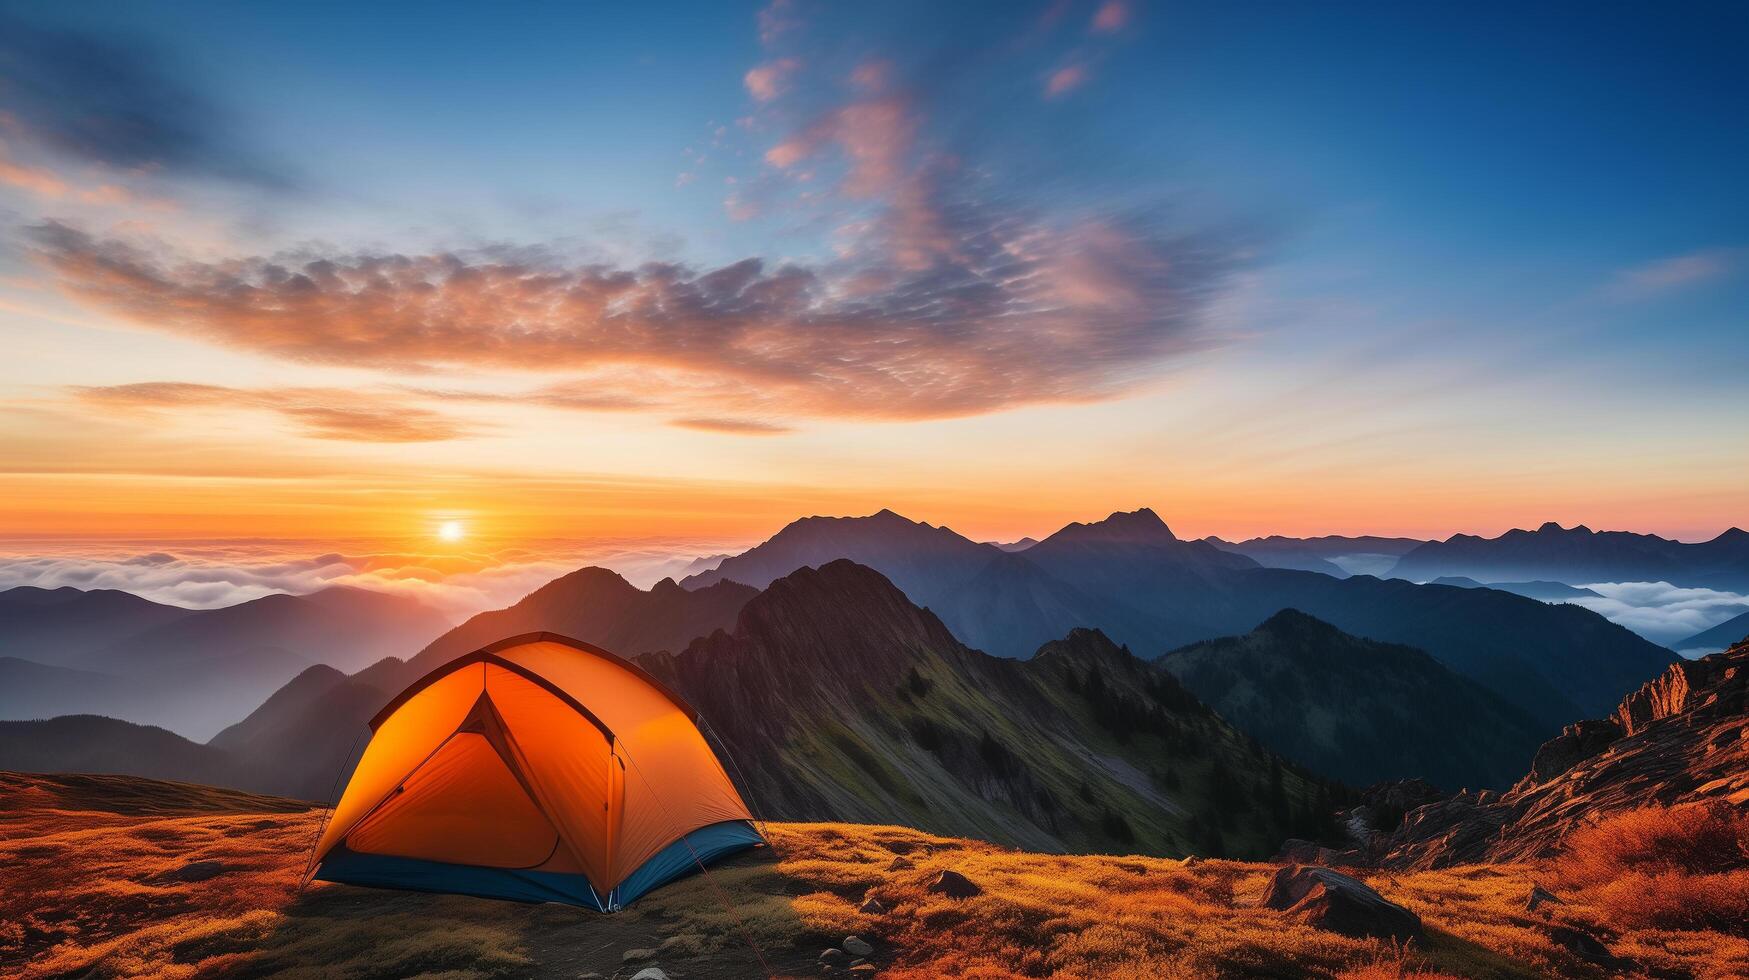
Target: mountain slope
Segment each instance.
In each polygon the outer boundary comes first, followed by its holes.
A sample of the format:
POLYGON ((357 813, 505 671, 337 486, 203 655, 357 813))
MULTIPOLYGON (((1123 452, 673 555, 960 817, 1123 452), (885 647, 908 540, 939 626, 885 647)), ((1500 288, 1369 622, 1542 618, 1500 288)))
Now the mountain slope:
POLYGON ((1669 805, 1711 800, 1749 807, 1749 643, 1741 643, 1727 651, 1698 660, 1672 663, 1663 675, 1626 697, 1608 717, 1578 722, 1539 749, 1526 776, 1505 793, 1467 793, 1411 811, 1390 840, 1389 863, 1404 867, 1436 867, 1481 860, 1514 860, 1551 855, 1576 825, 1653 804, 1669 805))
POLYGON ((1305 821, 1317 788, 1224 723, 1163 672, 1129 655, 1096 631, 1076 630, 1024 662, 985 655, 962 645, 933 614, 914 605, 881 574, 845 560, 792 572, 745 606, 735 628, 700 640, 679 654, 646 655, 638 661, 695 703, 751 785, 751 803, 773 818, 895 821, 1022 846, 1103 850, 1264 852, 1305 821))
POLYGON ((1533 720, 1481 686, 1457 675, 1418 649, 1357 638, 1300 612, 1284 609, 1244 636, 1204 641, 1166 654, 1159 662, 1221 716, 1272 749, 1310 769, 1358 786, 1416 776, 1453 789, 1470 786, 1504 788, 1522 772, 1544 734, 1533 720))
POLYGON ((74 715, 39 721, 0 721, 0 771, 109 773, 228 785, 239 775, 233 761, 223 752, 193 742, 161 728, 137 725, 114 719, 88 715, 74 715))
POLYGON ((1725 649, 1749 638, 1749 613, 1744 613, 1673 644, 1672 648, 1680 652, 1698 650, 1710 652, 1725 649))
POLYGON ((1514 529, 1492 539, 1460 534, 1443 541, 1428 542, 1402 556, 1389 574, 1421 582, 1443 576, 1464 576, 1483 581, 1550 580, 1576 586, 1596 582, 1661 581, 1684 587, 1702 587, 1740 591, 1749 590, 1749 533, 1735 527, 1707 542, 1689 544, 1652 535, 1618 531, 1596 532, 1582 525, 1566 529, 1551 521, 1534 530, 1514 529))

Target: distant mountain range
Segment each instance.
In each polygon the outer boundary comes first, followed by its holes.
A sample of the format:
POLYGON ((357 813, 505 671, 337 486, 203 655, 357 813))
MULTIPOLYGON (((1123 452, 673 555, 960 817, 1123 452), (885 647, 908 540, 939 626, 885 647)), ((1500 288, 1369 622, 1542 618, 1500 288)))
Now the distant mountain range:
POLYGON ((1268 568, 1205 541, 1183 541, 1146 508, 1090 524, 1072 524, 1024 551, 1010 552, 886 511, 864 518, 807 518, 793 522, 767 541, 681 584, 691 589, 731 579, 759 588, 797 569, 846 558, 876 569, 941 618, 967 645, 1001 656, 1023 657, 1075 627, 1092 626, 1146 658, 1192 642, 1244 633, 1283 608, 1296 608, 1358 636, 1416 647, 1529 712, 1549 733, 1573 718, 1601 711, 1668 663, 1672 654, 1580 607, 1550 605, 1492 589, 1462 589, 1356 576, 1343 578, 1292 569, 1268 568))
MULTIPOLYGON (((964 647, 939 620, 871 569, 839 561, 795 572, 741 602, 727 630, 714 625, 678 653, 654 652, 635 658, 698 706, 760 813, 773 818, 893 821, 1033 848, 1263 855, 1286 835, 1318 832, 1330 791, 1230 727, 1161 669, 1127 654, 1095 630, 1075 630, 1024 662, 992 657, 964 647)), ((0 768, 33 770, 99 767, 106 771, 205 781, 308 798, 330 798, 373 713, 423 667, 390 659, 351 677, 321 666, 307 670, 244 721, 202 746, 156 730, 90 717, 0 726, 0 768)), ((530 631, 586 622, 601 635, 635 636, 650 616, 643 603, 671 603, 671 618, 699 617, 747 591, 727 583, 693 592, 667 586, 640 593, 599 569, 563 578, 510 609, 487 615, 507 630, 530 631), (628 591, 645 597, 610 607, 598 600, 628 591)))
POLYGON ((92 713, 168 728, 195 739, 205 739, 238 717, 239 707, 258 703, 306 668, 319 662, 354 671, 382 657, 414 651, 451 625, 442 615, 412 599, 356 589, 334 588, 303 596, 276 594, 218 609, 192 610, 158 604, 123 592, 23 587, 0 593, 0 718, 21 719, 92 713))
POLYGON ((1359 786, 1416 776, 1452 790, 1467 787, 1504 789, 1520 775, 1547 733, 1527 714, 1415 648, 1361 639, 1296 610, 1283 610, 1244 636, 1203 641, 1169 653, 1158 662, 1221 716, 1272 749, 1316 772, 1359 786))
POLYGON ((1213 536, 1203 539, 1219 548, 1249 557, 1265 567, 1284 568, 1318 572, 1339 577, 1355 574, 1383 575, 1403 554, 1426 542, 1419 539, 1396 537, 1330 535, 1305 538, 1295 538, 1273 535, 1233 543, 1213 536))
POLYGON ((1487 583, 1546 580, 1573 585, 1608 582, 1666 582, 1677 586, 1710 588, 1740 592, 1749 591, 1749 532, 1734 527, 1706 542, 1688 544, 1653 535, 1619 531, 1596 532, 1584 526, 1565 528, 1551 521, 1534 530, 1514 529, 1492 539, 1461 533, 1445 540, 1425 543, 1403 555, 1390 571, 1390 575, 1421 582, 1445 576, 1463 576, 1487 583))
POLYGON ((1699 660, 1674 662, 1662 675, 1626 697, 1607 716, 1575 723, 1538 749, 1527 774, 1507 792, 1469 792, 1410 811, 1388 842, 1387 864, 1424 869, 1487 860, 1527 860, 1552 855, 1575 824, 1655 804, 1717 801, 1741 807, 1749 801, 1749 643, 1739 643, 1729 650, 1699 660))

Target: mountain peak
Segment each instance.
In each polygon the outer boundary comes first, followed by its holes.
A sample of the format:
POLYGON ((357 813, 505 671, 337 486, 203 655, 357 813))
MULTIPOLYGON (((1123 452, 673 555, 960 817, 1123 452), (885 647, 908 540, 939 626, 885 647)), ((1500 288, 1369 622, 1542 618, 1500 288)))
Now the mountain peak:
POLYGON ((1058 540, 1087 540, 1120 541, 1130 543, 1176 542, 1176 536, 1159 516, 1149 508, 1144 507, 1130 512, 1115 512, 1101 521, 1086 523, 1075 522, 1068 524, 1050 538, 1058 540))
POLYGON ((1297 636, 1322 636, 1339 632, 1336 626, 1294 608, 1283 608, 1261 623, 1254 631, 1280 637, 1297 636))

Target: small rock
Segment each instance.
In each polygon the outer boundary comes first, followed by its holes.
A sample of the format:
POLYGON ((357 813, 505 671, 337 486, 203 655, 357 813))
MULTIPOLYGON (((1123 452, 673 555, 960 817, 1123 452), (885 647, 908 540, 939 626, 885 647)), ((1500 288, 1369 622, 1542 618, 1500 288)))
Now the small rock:
POLYGON ((959 873, 951 870, 944 870, 927 886, 930 892, 944 894, 951 898, 960 899, 968 898, 981 894, 982 889, 959 873))
POLYGON ((1562 899, 1539 886, 1533 885, 1526 904, 1526 911, 1535 912, 1542 904, 1565 904, 1562 899))
POLYGON ((669 980, 669 976, 661 969, 654 967, 648 967, 640 971, 632 976, 631 980, 669 980))
POLYGON ((873 953, 873 947, 867 942, 854 934, 845 938, 841 946, 845 952, 855 957, 867 957, 873 953))
POLYGON ((1260 904, 1264 907, 1286 912, 1290 916, 1311 926, 1351 936, 1389 938, 1406 941, 1422 934, 1421 922, 1413 912, 1388 900, 1359 880, 1326 868, 1311 866, 1289 866, 1281 869, 1274 875, 1260 904))
POLYGON ((853 971, 856 967, 868 964, 868 960, 859 958, 851 962, 850 967, 853 971))
POLYGON ((883 914, 887 911, 883 904, 876 898, 872 896, 867 896, 857 910, 865 914, 878 915, 883 914))
POLYGON ((626 950, 622 956, 622 962, 627 965, 654 960, 658 955, 658 950, 650 948, 634 948, 626 950))
POLYGON ((902 856, 893 858, 895 859, 887 866, 886 870, 890 872, 892 871, 907 870, 915 867, 914 863, 902 856))
POLYGON ((1201 863, 1200 858, 1195 855, 1191 855, 1184 858, 1180 865, 1185 868, 1191 868, 1201 863))
POLYGON ((853 965, 849 968, 848 973, 855 976, 874 976, 877 972, 877 967, 873 964, 865 962, 857 965, 853 965))
POLYGON ((1549 928, 1548 933, 1551 940, 1583 959, 1596 964, 1608 965, 1616 962, 1615 958, 1608 948, 1592 935, 1579 929, 1559 925, 1549 928))
POLYGON ((834 967, 846 965, 851 958, 842 950, 837 948, 828 948, 820 954, 819 961, 822 965, 834 967))

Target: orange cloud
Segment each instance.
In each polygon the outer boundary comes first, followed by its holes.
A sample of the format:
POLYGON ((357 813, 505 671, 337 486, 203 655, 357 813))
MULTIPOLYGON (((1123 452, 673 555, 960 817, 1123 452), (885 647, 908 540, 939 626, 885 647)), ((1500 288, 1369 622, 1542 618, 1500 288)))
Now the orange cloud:
MULTIPOLYGON (((869 162, 866 186, 894 182, 892 214, 868 234, 885 245, 841 262, 770 267, 757 257, 706 270, 674 263, 568 265, 527 249, 490 249, 464 254, 306 254, 199 261, 103 239, 54 222, 30 230, 36 252, 71 295, 155 328, 287 361, 406 371, 506 369, 554 375, 596 403, 662 412, 681 419, 844 417, 911 419, 977 414, 1020 405, 1109 398, 1136 383, 1153 363, 1212 342, 1201 328, 1203 310, 1241 260, 1241 250, 1215 234, 1171 234, 1147 221, 1107 219, 1054 225, 965 202, 939 207, 926 180, 889 163, 869 162)), ((92 390, 88 396, 159 406, 230 404, 275 411, 318 438, 404 441, 457 438, 467 429, 448 418, 365 393, 306 389, 243 390, 209 386, 151 385, 92 390)), ((879 157, 902 124, 889 120, 886 138, 870 135, 866 157, 879 157)))
POLYGON ((436 412, 400 403, 382 395, 342 389, 297 388, 241 389, 215 385, 172 382, 148 382, 125 385, 75 388, 75 395, 88 403, 148 410, 169 410, 199 408, 241 408, 271 411, 294 423, 308 437, 323 439, 370 442, 417 442, 440 441, 464 437, 470 428, 436 412))

